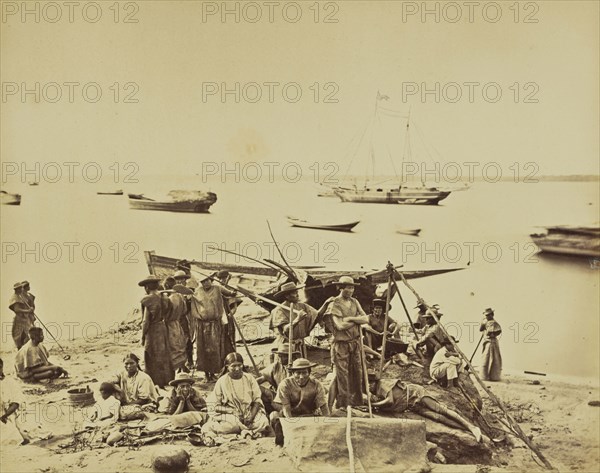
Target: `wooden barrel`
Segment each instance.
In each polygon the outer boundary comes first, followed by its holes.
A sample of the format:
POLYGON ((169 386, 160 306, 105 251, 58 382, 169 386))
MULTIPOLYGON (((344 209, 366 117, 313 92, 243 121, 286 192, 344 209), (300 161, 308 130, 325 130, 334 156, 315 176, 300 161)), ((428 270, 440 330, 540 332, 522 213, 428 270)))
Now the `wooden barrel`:
POLYGON ((69 399, 72 404, 77 405, 81 405, 81 406, 93 404, 95 401, 93 391, 88 389, 80 388, 77 388, 66 391, 69 395, 69 399))
POLYGON ((405 353, 407 350, 409 345, 403 341, 392 339, 394 338, 388 338, 386 342, 385 354, 385 358, 389 358, 397 354, 405 353))

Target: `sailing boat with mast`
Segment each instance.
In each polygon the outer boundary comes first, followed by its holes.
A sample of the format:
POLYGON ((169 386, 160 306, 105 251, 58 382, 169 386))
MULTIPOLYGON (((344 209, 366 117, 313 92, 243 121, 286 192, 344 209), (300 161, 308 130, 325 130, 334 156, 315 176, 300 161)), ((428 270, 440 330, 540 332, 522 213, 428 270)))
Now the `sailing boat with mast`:
MULTIPOLYGON (((406 161, 410 162, 412 152, 410 138, 410 110, 407 117, 401 172, 399 177, 394 166, 394 172, 399 182, 397 186, 385 188, 377 185, 369 186, 366 177, 364 186, 360 189, 355 185, 351 188, 335 188, 334 192, 343 202, 368 203, 403 204, 435 205, 449 196, 452 191, 427 186, 422 181, 420 186, 408 185, 404 179, 404 165, 406 161)), ((376 100, 375 113, 369 126, 374 127, 376 119, 381 125, 378 103, 382 100, 388 100, 389 96, 381 95, 378 91, 376 100)), ((370 153, 374 178, 375 160, 375 148, 373 142, 373 132, 371 132, 370 153)))

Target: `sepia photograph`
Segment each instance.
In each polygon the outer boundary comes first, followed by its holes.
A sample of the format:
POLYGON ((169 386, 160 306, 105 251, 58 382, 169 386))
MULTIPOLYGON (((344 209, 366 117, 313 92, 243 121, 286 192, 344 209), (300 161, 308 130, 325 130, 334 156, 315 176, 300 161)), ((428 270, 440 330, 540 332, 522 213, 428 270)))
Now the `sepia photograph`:
POLYGON ((403 1, 399 0, 204 1, 200 0, 0 0, 0 331, 0 470, 4 473, 380 473, 452 473, 599 472, 600 465, 600 2, 594 0, 403 1))

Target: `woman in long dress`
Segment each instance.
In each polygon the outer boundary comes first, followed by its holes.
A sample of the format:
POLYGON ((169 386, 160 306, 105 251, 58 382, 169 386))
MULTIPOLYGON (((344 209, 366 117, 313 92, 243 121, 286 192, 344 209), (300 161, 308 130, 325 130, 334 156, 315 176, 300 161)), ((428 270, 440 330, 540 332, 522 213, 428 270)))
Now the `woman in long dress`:
POLYGON ((498 338, 502 332, 500 324, 494 320, 494 311, 489 308, 484 311, 485 318, 480 327, 480 331, 484 332, 485 339, 483 345, 483 352, 482 375, 483 379, 489 381, 501 381, 502 361, 498 338))
POLYGON ((155 385, 164 388, 175 376, 175 370, 173 366, 166 319, 171 311, 171 302, 167 296, 159 292, 160 277, 150 276, 138 283, 138 285, 144 287, 147 294, 141 301, 143 315, 142 328, 142 343, 144 347, 144 359, 145 371, 151 378, 155 385))

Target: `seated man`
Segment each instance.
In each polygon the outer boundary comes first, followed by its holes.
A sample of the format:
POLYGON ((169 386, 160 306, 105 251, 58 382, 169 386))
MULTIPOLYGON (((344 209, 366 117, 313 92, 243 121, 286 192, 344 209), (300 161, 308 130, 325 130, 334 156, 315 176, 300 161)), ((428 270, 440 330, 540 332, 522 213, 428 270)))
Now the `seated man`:
POLYGON ((293 362, 292 366, 287 369, 291 372, 291 376, 283 380, 278 389, 276 398, 274 402, 281 404, 282 408, 281 412, 275 411, 271 413, 271 423, 276 435, 276 445, 283 445, 283 433, 279 419, 283 417, 287 418, 309 416, 329 416, 330 413, 324 388, 319 381, 310 376, 312 367, 317 366, 308 360, 303 358, 299 358, 293 362))
POLYGON ((434 309, 430 309, 426 311, 425 320, 426 324, 423 335, 416 344, 416 348, 425 347, 426 349, 426 358, 431 359, 444 343, 446 338, 443 332, 439 326, 434 316, 435 313, 440 318, 443 314, 434 309))
POLYGON ((185 373, 182 372, 177 374, 174 380, 169 383, 174 388, 169 399, 169 404, 167 410, 167 414, 172 415, 180 414, 186 412, 198 412, 206 409, 206 403, 204 399, 197 390, 193 387, 194 379, 185 373))
POLYGON ((131 353, 123 358, 125 370, 118 373, 113 381, 119 388, 121 392, 121 400, 120 419, 125 420, 142 419, 146 417, 142 410, 147 410, 156 409, 158 402, 158 393, 154 384, 149 375, 142 371, 139 365, 139 359, 135 354, 131 353))
POLYGON ((32 327, 29 331, 30 340, 20 348, 15 358, 15 368, 17 376, 22 379, 27 381, 36 382, 48 379, 54 379, 63 375, 67 378, 68 374, 62 367, 54 365, 49 362, 49 355, 47 350, 43 344, 44 337, 43 330, 38 327, 32 327))
POLYGON ((458 376, 466 367, 465 361, 461 360, 452 343, 450 340, 445 340, 444 345, 437 351, 430 364, 430 377, 438 381, 446 379, 448 388, 457 387, 458 376))
MULTIPOLYGON (((274 405, 273 400, 281 383, 288 375, 286 369, 288 365, 289 353, 289 343, 284 343, 279 347, 275 353, 277 356, 273 363, 268 365, 260 371, 260 375, 257 379, 261 389, 263 403, 265 407, 267 415, 276 410, 281 410, 281 405, 274 405), (262 383, 268 383, 269 387, 263 387, 262 383)), ((292 359, 301 353, 298 351, 292 351, 292 359)))
POLYGON ((266 416, 261 398, 261 391, 255 378, 243 371, 243 358, 238 352, 231 352, 225 358, 225 372, 216 382, 213 393, 214 397, 214 413, 211 413, 210 419, 202 428, 202 433, 209 438, 225 434, 240 434, 244 437, 259 438, 269 425, 269 421, 266 416))
POLYGON ((480 429, 469 422, 460 415, 442 404, 426 392, 422 386, 409 383, 404 383, 398 379, 380 379, 375 375, 369 374, 369 390, 375 397, 375 401, 370 405, 384 412, 399 414, 405 411, 410 410, 428 418, 453 428, 459 428, 471 432, 479 443, 482 438, 480 429))

